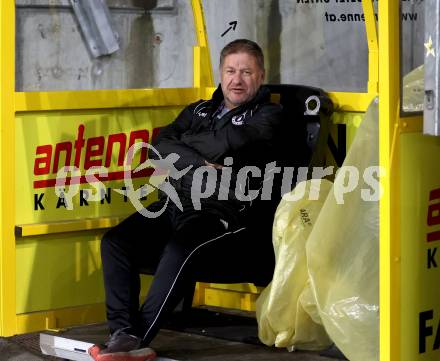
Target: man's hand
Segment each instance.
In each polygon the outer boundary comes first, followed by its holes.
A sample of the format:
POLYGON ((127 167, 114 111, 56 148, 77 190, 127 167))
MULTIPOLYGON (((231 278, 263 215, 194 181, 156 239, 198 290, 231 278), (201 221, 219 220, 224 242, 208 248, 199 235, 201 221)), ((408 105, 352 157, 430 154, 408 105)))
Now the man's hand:
POLYGON ((212 167, 216 169, 222 169, 223 167, 224 166, 216 163, 211 163, 205 160, 205 165, 208 166, 212 167))

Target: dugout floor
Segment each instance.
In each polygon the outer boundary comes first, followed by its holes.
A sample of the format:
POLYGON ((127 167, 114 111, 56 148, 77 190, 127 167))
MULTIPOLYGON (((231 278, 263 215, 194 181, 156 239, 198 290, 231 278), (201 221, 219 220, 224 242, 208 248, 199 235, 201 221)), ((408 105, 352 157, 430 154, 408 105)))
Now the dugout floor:
MULTIPOLYGON (((262 345, 257 338, 257 325, 252 313, 226 314, 217 310, 192 309, 190 313, 185 314, 177 313, 159 334, 151 345, 163 361, 171 360, 182 361, 303 361, 327 361, 344 360, 343 355, 334 347, 322 352, 307 352, 301 351, 289 352, 285 349, 279 349, 262 345)), ((6 338, 0 338, 0 360, 21 361, 41 361, 45 360, 60 361, 64 359, 41 354, 39 347, 39 333, 33 333, 6 338)), ((102 342, 106 340, 108 332, 105 323, 85 326, 75 327, 53 334, 59 336, 94 343, 102 342)))

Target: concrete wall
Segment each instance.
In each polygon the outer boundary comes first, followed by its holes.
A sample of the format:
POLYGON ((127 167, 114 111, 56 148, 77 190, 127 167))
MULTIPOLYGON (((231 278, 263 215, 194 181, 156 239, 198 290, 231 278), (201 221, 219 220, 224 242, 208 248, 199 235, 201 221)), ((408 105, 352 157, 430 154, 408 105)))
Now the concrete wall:
POLYGON ((132 1, 112 0, 107 1, 116 30, 119 34, 120 49, 116 53, 96 59, 90 55, 76 19, 68 0, 17 0, 16 51, 16 91, 68 90, 161 87, 191 87, 193 78, 192 47, 195 43, 195 38, 191 5, 188 1, 132 1))
MULTIPOLYGON (((195 34, 190 0, 159 0, 153 1, 131 0, 107 0, 115 27, 120 37, 120 50, 111 55, 95 59, 89 54, 77 21, 68 0, 17 0, 17 55, 16 86, 18 91, 64 90, 160 87, 192 87, 192 47, 195 43, 195 34)), ((361 19, 362 7, 360 3, 351 3, 334 0, 315 0, 313 5, 302 0, 203 0, 216 82, 218 82, 218 55, 222 47, 231 40, 242 37, 256 40, 262 47, 266 55, 267 83, 292 83, 312 85, 335 91, 363 91, 367 90, 368 68, 368 58, 364 23, 361 19), (222 35, 228 29, 230 21, 238 21, 237 28, 222 35)), ((423 1, 402 1, 403 12, 417 15, 417 19, 403 21, 404 73, 423 63, 423 1)))
MULTIPOLYGON (((362 20, 362 4, 339 0, 203 0, 204 5, 212 57, 218 81, 218 55, 223 45, 235 38, 244 37, 256 40, 262 47, 265 52, 267 64, 267 81, 274 83, 291 83, 312 85, 335 91, 366 91, 368 78, 368 52, 366 39, 365 24, 362 20), (237 19, 238 23, 235 32, 230 31, 224 37, 220 37, 230 22, 237 19)), ((424 55, 424 4, 423 0, 402 0, 402 13, 408 14, 406 20, 402 21, 403 41, 403 74, 423 63, 424 55), (417 16, 411 20, 409 14, 417 16)), ((377 0, 374 3, 377 10, 377 0)))

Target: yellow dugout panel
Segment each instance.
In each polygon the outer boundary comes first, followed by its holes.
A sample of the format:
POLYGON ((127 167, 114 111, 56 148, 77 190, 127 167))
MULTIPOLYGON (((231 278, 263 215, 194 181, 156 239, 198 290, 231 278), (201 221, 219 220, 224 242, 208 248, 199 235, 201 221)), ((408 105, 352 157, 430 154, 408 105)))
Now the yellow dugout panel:
MULTIPOLYGON (((0 73, 1 85, 0 99, 1 121, 1 245, 1 297, 0 301, 1 323, 0 333, 4 336, 44 329, 52 329, 74 324, 103 321, 105 317, 99 242, 104 230, 116 224, 135 210, 126 194, 123 161, 129 147, 134 143, 151 141, 161 127, 173 120, 184 106, 199 99, 202 93, 200 86, 211 86, 209 57, 206 53, 206 42, 199 34, 204 34, 201 4, 193 0, 192 6, 198 29, 198 42, 194 49, 194 88, 43 92, 16 92, 14 83, 15 13, 14 1, 5 1, 0 4, 1 43, 0 73), (75 167, 75 174, 67 173, 67 178, 77 178, 79 185, 72 195, 70 204, 56 192, 58 171, 65 165, 75 167), (96 180, 88 181, 87 170, 96 166, 105 167, 105 174, 95 173, 96 180), (101 189, 103 193, 101 199, 91 201, 90 196, 97 195, 101 189)), ((143 185, 152 172, 147 169, 132 177, 134 188, 143 185)), ((141 163, 146 158, 145 149, 136 154, 133 165, 141 163)), ((155 194, 146 194, 140 201, 146 205, 155 199, 155 194)), ((144 294, 151 278, 145 275, 142 280, 144 294)), ((72 187, 65 187, 64 192, 69 193, 72 187)))
MULTIPOLYGON (((15 311, 18 317, 17 332, 25 332, 47 328, 63 327, 71 323, 101 321, 105 318, 102 305, 104 301, 99 243, 104 229, 116 224, 135 210, 127 193, 129 188, 124 179, 124 161, 129 147, 136 142, 150 142, 160 128, 174 119, 181 110, 180 106, 169 107, 25 112, 17 113, 15 120, 16 128, 15 140, 17 165, 15 169, 16 189, 15 239, 16 277, 16 296, 15 311), (79 184, 74 192, 71 186, 65 189, 65 198, 56 193, 58 172, 65 166, 75 167, 77 174, 69 173, 67 177, 77 177, 79 184), (105 168, 105 173, 95 172, 96 179, 89 180, 86 172, 96 166, 105 168), (74 321, 62 310, 68 308, 79 315, 74 321), (97 305, 98 313, 89 312, 87 305, 97 305), (95 201, 90 198, 99 195, 95 201), (27 322, 21 322, 24 316, 27 322)), ((152 175, 149 168, 132 177, 135 190, 145 183, 145 177, 152 175)), ((143 150, 136 155, 133 161, 132 169, 146 160, 146 154, 143 150)), ((146 193, 141 202, 146 205, 155 199, 155 194, 146 193)), ((149 282, 150 277, 144 277, 144 294, 149 282)))
MULTIPOLYGON (((16 169, 16 205, 16 241, 17 287, 16 310, 17 314, 100 303, 104 302, 99 247, 99 241, 103 231, 99 228, 107 228, 136 211, 126 192, 129 187, 125 184, 123 162, 130 146, 137 142, 149 142, 161 127, 175 118, 180 111, 180 107, 148 108, 39 112, 19 113, 16 117, 16 158, 19 165, 16 169), (76 191, 67 190, 72 195, 62 198, 56 191, 56 179, 63 166, 76 166, 80 185, 76 191), (88 182, 86 173, 93 166, 105 167, 106 175, 88 182), (95 201, 91 199, 93 195, 99 195, 95 201)), ((146 154, 139 151, 132 164, 133 169, 146 160, 146 154)), ((136 189, 146 183, 141 177, 135 176, 133 182, 136 189)), ((143 203, 147 204, 154 200, 154 194, 145 194, 143 203)), ((144 178, 148 172, 141 172, 144 178)))
MULTIPOLYGON (((16 220, 18 225, 99 217, 127 215, 135 210, 124 195, 116 192, 124 190, 124 160, 130 147, 135 143, 140 142, 150 143, 161 127, 172 121, 181 111, 181 107, 159 107, 155 108, 143 108, 76 111, 30 112, 16 114, 16 151, 17 161, 20 166, 16 168, 17 190, 16 201, 21 207, 17 209, 16 220), (72 209, 68 209, 64 203, 59 201, 55 185, 58 172, 65 166, 75 167, 80 178, 78 190, 72 194, 72 209), (106 184, 86 180, 88 169, 91 176, 92 167, 103 167, 108 174, 99 176, 99 170, 94 174, 106 184), (91 196, 96 193, 95 187, 104 188, 106 199, 89 202, 91 196)), ((132 165, 133 169, 146 160, 146 148, 136 154, 132 165)), ((132 177, 138 180, 148 172, 144 172, 132 177)))
POLYGON ((400 60, 399 36, 400 32, 399 13, 399 0, 379 1, 379 129, 380 165, 386 169, 386 176, 381 178, 381 184, 385 192, 380 201, 380 356, 381 360, 400 360, 401 327, 400 316, 400 216, 399 201, 400 187, 398 175, 399 171, 399 155, 400 147, 399 126, 400 60))
POLYGON ((400 195, 401 213, 401 276, 402 280, 401 289, 401 319, 402 325, 401 341, 401 359, 406 361, 415 360, 437 360, 440 354, 440 300, 438 288, 438 281, 440 277, 440 259, 437 251, 440 239, 440 138, 436 137, 424 136, 420 134, 401 134, 401 154, 400 169, 401 191, 400 195))
POLYGON ((436 247, 439 239, 438 226, 438 202, 440 182, 440 143, 439 138, 421 135, 423 118, 419 116, 401 116, 400 91, 401 84, 399 63, 402 55, 400 47, 400 21, 399 0, 379 2, 379 18, 380 38, 379 57, 380 161, 387 171, 387 176, 381 180, 385 191, 381 201, 380 226, 380 255, 381 325, 380 329, 381 343, 381 360, 438 360, 440 353, 439 347, 440 337, 438 331, 439 320, 438 313, 440 304, 436 247))
POLYGON ((16 282, 15 273, 15 240, 14 236, 15 194, 15 181, 14 177, 15 167, 15 161, 14 142, 15 138, 14 115, 14 101, 13 103, 15 84, 14 78, 15 68, 15 28, 14 1, 1 1, 0 6, 0 47, 1 51, 0 64, 0 168, 0 230, 1 234, 0 263, 0 330, 2 335, 9 335, 15 332, 15 287, 16 282))

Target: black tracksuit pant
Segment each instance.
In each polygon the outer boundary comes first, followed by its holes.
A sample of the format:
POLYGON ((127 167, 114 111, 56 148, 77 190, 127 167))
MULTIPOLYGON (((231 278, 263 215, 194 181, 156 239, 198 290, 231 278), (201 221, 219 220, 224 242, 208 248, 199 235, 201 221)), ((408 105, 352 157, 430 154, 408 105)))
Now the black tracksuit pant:
MULTIPOLYGON (((143 344, 148 345, 158 332, 163 321, 182 299, 186 288, 194 281, 229 282, 252 282, 256 277, 257 272, 261 274, 260 279, 266 279, 263 283, 268 283, 273 272, 274 262, 270 233, 264 235, 260 234, 254 236, 244 225, 228 229, 228 225, 217 215, 204 211, 192 211, 190 217, 182 217, 182 212, 171 202, 158 218, 147 218, 138 213, 132 215, 104 235, 101 245, 108 324, 111 332, 121 328, 130 328, 130 332, 136 334, 143 339, 143 344), (139 309, 140 275, 143 269, 155 270, 155 275, 144 304, 139 309)), ((165 205, 160 201, 148 206, 148 210, 158 210, 165 205)))

